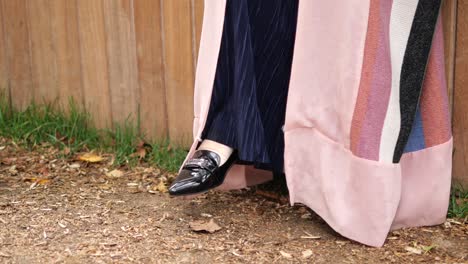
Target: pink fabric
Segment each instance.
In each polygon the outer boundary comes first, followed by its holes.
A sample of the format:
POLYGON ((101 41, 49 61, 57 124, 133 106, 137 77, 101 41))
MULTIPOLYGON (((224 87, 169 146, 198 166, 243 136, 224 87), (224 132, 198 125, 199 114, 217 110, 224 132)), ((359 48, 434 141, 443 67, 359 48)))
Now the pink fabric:
POLYGON ((319 214, 335 231, 346 237, 371 246, 381 246, 384 242, 389 231, 397 209, 400 197, 401 176, 399 165, 385 164, 356 157, 347 149, 322 134, 314 128, 297 128, 286 132, 285 137, 286 153, 285 157, 287 173, 287 180, 291 203, 303 203, 319 214))
POLYGON ((369 10, 369 1, 355 0, 342 1, 338 0, 332 0, 322 1, 316 0, 314 1, 299 1, 299 10, 295 49, 287 104, 285 128, 286 131, 297 127, 315 127, 323 134, 349 148, 350 144, 350 129, 360 81, 369 10))
POLYGON ((391 229, 396 229, 405 227, 428 226, 440 224, 445 221, 449 202, 451 181, 452 157, 453 142, 450 138, 448 142, 429 148, 420 151, 404 154, 400 163, 402 176, 401 195, 400 202, 395 219, 391 229))
POLYGON ((200 118, 199 120, 195 120, 197 125, 193 128, 195 132, 194 137, 197 138, 200 136, 204 126, 209 108, 217 64, 219 51, 221 44, 221 39, 224 21, 224 16, 226 4, 226 0, 205 0, 205 13, 214 15, 204 16, 203 24, 200 43, 199 54, 196 72, 194 103, 194 112, 195 118, 200 118))
POLYGON ((361 157, 359 148, 362 146, 360 137, 368 106, 369 96, 371 92, 371 86, 374 73, 375 65, 377 62, 377 52, 379 49, 379 44, 380 32, 383 27, 380 21, 379 11, 381 8, 380 6, 381 0, 371 1, 370 6, 370 12, 366 40, 360 84, 356 105, 354 111, 351 129, 351 149, 356 155, 361 157))
MULTIPOLYGON (((452 140, 448 138, 431 148, 404 155, 400 164, 389 164, 357 157, 351 151, 351 127, 360 85, 371 0, 309 0, 300 1, 295 52, 293 62, 285 124, 285 171, 292 204, 303 203, 322 216, 329 225, 342 235, 367 245, 379 246, 383 244, 390 229, 405 227, 437 224, 443 222, 447 211, 450 183, 452 140)), ((222 33, 226 0, 205 0, 205 12, 195 87, 194 141, 187 158, 191 156, 200 142, 210 103, 222 33)), ((219 189, 238 189, 270 179, 272 175, 246 166, 236 166, 228 172, 226 182, 219 189)), ((431 76, 442 76, 440 63, 437 69, 431 76)))
POLYGON ((379 160, 379 154, 381 138, 387 107, 389 102, 391 86, 391 68, 390 57, 389 34, 390 11, 392 6, 392 1, 384 0, 375 2, 380 2, 379 12, 376 14, 381 21, 379 30, 377 54, 375 59, 377 64, 372 70, 372 76, 369 89, 371 90, 369 97, 366 98, 368 101, 365 117, 362 127, 356 154, 357 156, 373 160, 379 160))
POLYGON ((196 72, 194 92, 194 110, 193 133, 194 141, 184 162, 185 163, 193 154, 201 140, 201 136, 207 117, 211 99, 219 52, 221 44, 221 39, 224 21, 224 16, 226 5, 226 0, 205 0, 204 5, 204 13, 209 15, 204 15, 196 72))
POLYGON ((444 67, 445 67, 444 58, 443 36, 441 19, 439 19, 434 37, 434 41, 428 63, 425 80, 423 86, 423 92, 420 103, 424 132, 425 143, 426 147, 434 146, 448 141, 451 136, 450 116, 444 67))

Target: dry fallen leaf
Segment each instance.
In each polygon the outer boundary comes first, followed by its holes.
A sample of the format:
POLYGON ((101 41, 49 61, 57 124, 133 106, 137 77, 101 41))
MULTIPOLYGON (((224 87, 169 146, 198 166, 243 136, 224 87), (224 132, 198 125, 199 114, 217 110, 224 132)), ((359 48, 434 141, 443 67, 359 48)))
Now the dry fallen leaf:
POLYGON ((63 154, 65 155, 69 155, 71 153, 71 149, 67 147, 66 146, 63 150, 63 154))
POLYGON ((312 250, 306 250, 302 252, 302 258, 306 258, 304 259, 311 257, 313 253, 312 250))
POLYGON ((107 173, 106 172, 106 176, 113 178, 119 178, 123 176, 124 174, 124 172, 117 169, 111 171, 107 173))
POLYGON ((77 169, 81 167, 82 166, 78 163, 72 163, 74 164, 70 164, 69 167, 69 168, 73 169, 77 169))
POLYGON ((134 153, 130 155, 133 157, 137 157, 141 160, 145 158, 149 152, 150 153, 152 150, 152 146, 148 143, 142 140, 140 140, 136 147, 136 149, 134 153))
POLYGON ((108 184, 103 184, 99 185, 99 188, 103 190, 108 190, 112 189, 112 185, 108 184))
POLYGON ((305 219, 310 219, 312 217, 310 213, 306 213, 300 216, 302 217, 300 218, 305 219))
POLYGON ((37 182, 37 184, 44 185, 50 183, 50 179, 38 179, 37 182))
POLYGON ((91 163, 95 163, 100 162, 104 160, 104 158, 100 156, 93 153, 88 153, 78 156, 78 160, 87 162, 91 163))
POLYGON ((280 251, 280 254, 284 257, 290 259, 292 258, 292 255, 283 251, 280 251))
POLYGON ((39 184, 40 185, 44 185, 50 183, 50 179, 42 178, 38 178, 32 177, 34 178, 24 178, 23 181, 28 182, 32 182, 34 186, 39 184))
POLYGON ((420 255, 421 253, 422 255, 422 250, 420 249, 408 246, 404 248, 406 249, 405 250, 411 253, 420 255))
POLYGON ((444 227, 447 228, 447 229, 452 227, 451 223, 448 221, 447 220, 444 224, 444 227))
POLYGON ((167 193, 169 191, 164 181, 161 181, 157 184, 155 184, 151 186, 148 190, 149 193, 167 193))
POLYGON ((16 175, 18 172, 16 168, 16 165, 14 165, 9 168, 9 172, 13 175, 16 175))
POLYGON ((146 154, 146 150, 143 146, 142 148, 138 148, 136 152, 136 153, 140 159, 141 159, 145 158, 146 154))
POLYGON ((131 183, 127 183, 128 189, 129 192, 132 193, 137 193, 141 192, 139 183, 133 182, 129 182, 131 183))
POLYGON ((16 162, 17 160, 17 158, 4 158, 3 160, 2 158, 2 163, 6 165, 10 165, 16 162))
POLYGON ((158 185, 154 186, 153 189, 157 191, 162 193, 166 193, 168 192, 168 188, 167 187, 163 181, 160 181, 158 185))
POLYGON ((194 221, 189 223, 191 229, 196 232, 204 232, 213 233, 222 229, 221 228, 218 224, 215 223, 213 219, 212 218, 209 222, 198 220, 200 221, 194 221))
POLYGON ((458 225, 463 225, 461 222, 457 221, 454 219, 447 219, 447 222, 458 225))

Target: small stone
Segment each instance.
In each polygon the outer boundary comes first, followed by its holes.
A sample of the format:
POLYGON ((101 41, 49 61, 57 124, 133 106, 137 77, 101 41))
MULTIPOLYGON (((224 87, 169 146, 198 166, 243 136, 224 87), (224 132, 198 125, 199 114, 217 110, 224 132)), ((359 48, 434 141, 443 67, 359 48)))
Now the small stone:
POLYGON ((312 250, 305 250, 307 251, 303 251, 302 254, 302 258, 306 259, 311 257, 313 254, 312 250))

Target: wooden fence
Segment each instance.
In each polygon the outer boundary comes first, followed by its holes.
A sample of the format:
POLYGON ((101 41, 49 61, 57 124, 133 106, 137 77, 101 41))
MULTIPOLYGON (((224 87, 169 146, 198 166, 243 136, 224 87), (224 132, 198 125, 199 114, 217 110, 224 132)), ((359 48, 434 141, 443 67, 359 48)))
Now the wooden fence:
MULTIPOLYGON (((193 87, 197 53, 203 13, 203 0, 0 0, 0 88, 6 89, 14 106, 24 108, 32 101, 40 102, 57 100, 62 105, 66 105, 71 96, 91 113, 98 127, 111 127, 114 122, 123 122, 130 116, 141 121, 142 132, 154 138, 168 138, 180 144, 188 145, 191 139, 193 104, 193 87)), ((468 1, 446 0, 443 7, 448 87, 454 113, 454 132, 456 148, 454 162, 454 176, 468 184, 468 131, 464 129, 468 124, 467 106, 468 98, 468 60, 468 35, 461 32, 468 33, 468 1)))
POLYGON ((454 149, 453 177, 468 189, 468 1, 464 0, 459 0, 457 5, 456 20, 453 37, 455 38, 454 44, 453 55, 454 60, 451 66, 453 68, 448 67, 449 73, 453 73, 452 78, 449 78, 449 82, 453 83, 453 127, 455 150, 454 149))
POLYGON ((12 103, 22 109, 32 101, 50 101, 57 98, 61 104, 65 104, 71 96, 91 112, 97 125, 101 127, 110 127, 115 122, 122 122, 131 114, 134 119, 140 117, 142 129, 151 136, 158 138, 169 138, 186 145, 191 139, 194 72, 203 8, 203 0, 0 0, 1 27, 0 32, 0 87, 8 87, 12 103))

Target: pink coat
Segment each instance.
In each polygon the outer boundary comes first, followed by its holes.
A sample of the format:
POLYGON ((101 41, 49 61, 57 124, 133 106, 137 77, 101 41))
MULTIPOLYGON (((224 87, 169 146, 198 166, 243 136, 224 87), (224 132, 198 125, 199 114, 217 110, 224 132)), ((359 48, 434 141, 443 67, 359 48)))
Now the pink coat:
MULTIPOLYGON (((393 24, 391 16, 392 1, 366 0, 308 0, 300 2, 295 48, 285 121, 285 169, 291 204, 300 203, 309 207, 322 217, 331 227, 343 236, 371 246, 382 246, 390 230, 406 227, 436 225, 444 222, 447 212, 451 179, 452 139, 450 129, 447 98, 445 88, 442 34, 440 20, 437 26, 420 104, 425 129, 427 147, 421 150, 404 154, 400 163, 395 164, 389 159, 394 127, 398 127, 398 120, 391 117, 399 111, 392 86, 398 67, 398 34, 393 38, 392 33, 408 31, 408 23, 393 24), (386 84, 374 89, 373 80, 386 84), (373 100, 372 93, 377 89, 380 96, 373 100), (377 8, 381 12, 368 12, 377 8), (369 14, 379 14, 374 18, 369 14)), ((196 77, 193 132, 195 140, 188 156, 191 156, 201 138, 210 103, 222 33, 226 0, 205 0, 205 12, 196 77)), ((231 170, 221 189, 236 189, 259 183, 272 178, 269 173, 238 165, 231 170)))

